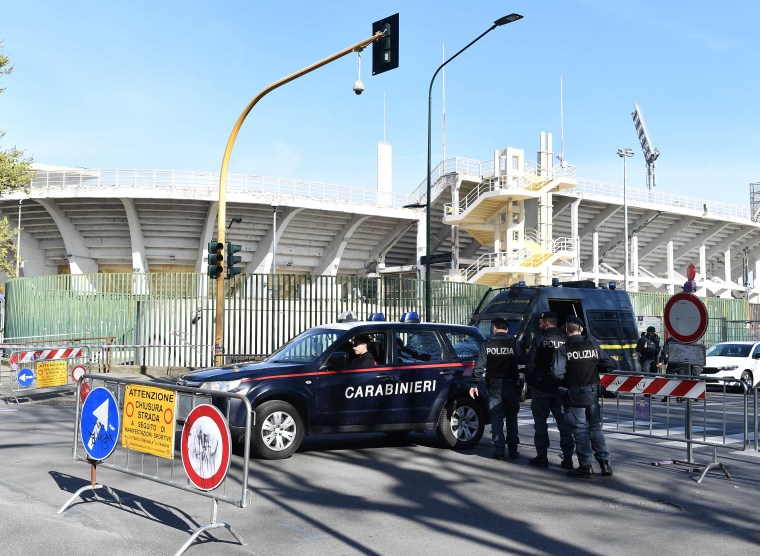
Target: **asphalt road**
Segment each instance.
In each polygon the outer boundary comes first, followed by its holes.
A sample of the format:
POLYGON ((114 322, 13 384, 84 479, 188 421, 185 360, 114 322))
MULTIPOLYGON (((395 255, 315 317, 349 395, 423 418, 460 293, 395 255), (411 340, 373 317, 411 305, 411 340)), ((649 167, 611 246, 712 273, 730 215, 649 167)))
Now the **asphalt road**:
MULTIPOLYGON (((700 485, 697 465, 651 465, 656 461, 685 459, 686 448, 670 441, 608 434, 614 477, 589 480, 569 479, 560 467, 558 451, 552 451, 548 470, 529 467, 528 458, 534 455, 529 405, 524 403, 521 413, 521 458, 514 462, 492 461, 488 436, 473 450, 458 453, 441 448, 434 433, 414 433, 400 439, 378 434, 307 437, 300 451, 288 460, 250 462, 251 505, 243 509, 220 503, 217 520, 228 522, 248 544, 242 547, 222 528, 192 545, 185 554, 351 555, 440 554, 644 554, 648 553, 744 555, 755 552, 760 544, 760 516, 756 510, 760 487, 760 458, 755 451, 718 450, 718 460, 730 465, 731 481, 719 471, 710 471, 700 485)), ((72 458, 75 413, 72 394, 43 392, 17 405, 6 397, 0 401, 0 446, 3 464, 0 476, 0 554, 105 555, 174 554, 196 528, 211 521, 212 504, 208 498, 108 469, 98 470, 98 481, 114 489, 122 500, 121 507, 107 493, 88 495, 61 514, 56 513, 78 488, 89 483, 89 466, 72 458)), ((713 450, 698 447, 694 452, 695 463, 710 462, 713 450)), ((239 474, 242 457, 235 454, 231 472, 239 474)))

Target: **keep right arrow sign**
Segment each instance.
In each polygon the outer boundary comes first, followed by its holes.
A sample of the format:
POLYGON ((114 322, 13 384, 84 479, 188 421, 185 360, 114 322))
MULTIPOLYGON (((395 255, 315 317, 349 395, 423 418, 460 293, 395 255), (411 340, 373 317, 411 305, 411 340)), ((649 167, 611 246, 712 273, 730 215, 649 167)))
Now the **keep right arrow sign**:
POLYGON ((678 293, 671 297, 666 304, 664 312, 664 324, 669 334, 678 341, 684 343, 693 343, 704 335, 707 329, 708 319, 707 310, 701 299, 690 293, 678 293))

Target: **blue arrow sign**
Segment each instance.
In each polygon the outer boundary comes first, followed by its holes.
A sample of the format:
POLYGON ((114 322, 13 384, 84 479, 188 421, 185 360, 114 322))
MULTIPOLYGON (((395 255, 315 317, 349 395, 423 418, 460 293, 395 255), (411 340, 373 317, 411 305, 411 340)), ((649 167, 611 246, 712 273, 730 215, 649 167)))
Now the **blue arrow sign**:
POLYGON ((80 430, 83 444, 86 451, 93 460, 103 460, 110 456, 116 446, 120 428, 120 418, 116 401, 112 393, 105 388, 100 387, 94 389, 88 394, 82 407, 80 430))
POLYGON ((31 386, 34 380, 34 374, 32 370, 28 368, 23 368, 18 371, 17 376, 17 381, 20 387, 25 388, 31 386))

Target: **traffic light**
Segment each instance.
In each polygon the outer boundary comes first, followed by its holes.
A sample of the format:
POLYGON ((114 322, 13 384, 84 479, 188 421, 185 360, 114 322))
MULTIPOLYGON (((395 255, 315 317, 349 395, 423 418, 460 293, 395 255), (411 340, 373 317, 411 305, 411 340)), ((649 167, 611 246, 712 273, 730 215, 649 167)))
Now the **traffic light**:
POLYGON ((243 247, 239 244, 235 244, 228 242, 226 244, 227 275, 226 273, 227 278, 231 278, 241 273, 242 269, 238 267, 236 269, 235 265, 240 263, 243 257, 234 255, 234 253, 240 252, 243 247))
POLYGON ((373 35, 379 31, 383 31, 384 34, 382 38, 372 44, 372 62, 373 60, 372 74, 375 75, 397 68, 399 64, 399 13, 393 15, 373 23, 372 28, 373 35))
POLYGON ((223 271, 223 263, 224 257, 223 252, 224 246, 221 242, 215 241, 208 242, 208 265, 207 269, 208 277, 215 279, 221 275, 223 271))

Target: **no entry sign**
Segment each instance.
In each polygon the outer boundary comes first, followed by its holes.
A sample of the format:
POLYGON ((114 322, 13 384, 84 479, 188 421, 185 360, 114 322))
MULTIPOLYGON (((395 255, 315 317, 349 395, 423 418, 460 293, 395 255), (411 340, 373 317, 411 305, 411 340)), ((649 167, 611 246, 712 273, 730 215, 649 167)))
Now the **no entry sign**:
POLYGON ((688 293, 678 293, 671 297, 666 304, 664 312, 664 321, 667 332, 676 340, 683 343, 692 343, 702 337, 706 331, 708 322, 707 310, 703 302, 695 295, 688 293))
POLYGON ((230 465, 231 455, 231 437, 228 425, 223 415, 216 407, 204 404, 193 409, 188 416, 183 429, 181 443, 181 450, 183 465, 187 475, 193 485, 202 490, 208 491, 217 488, 225 478, 230 465))

